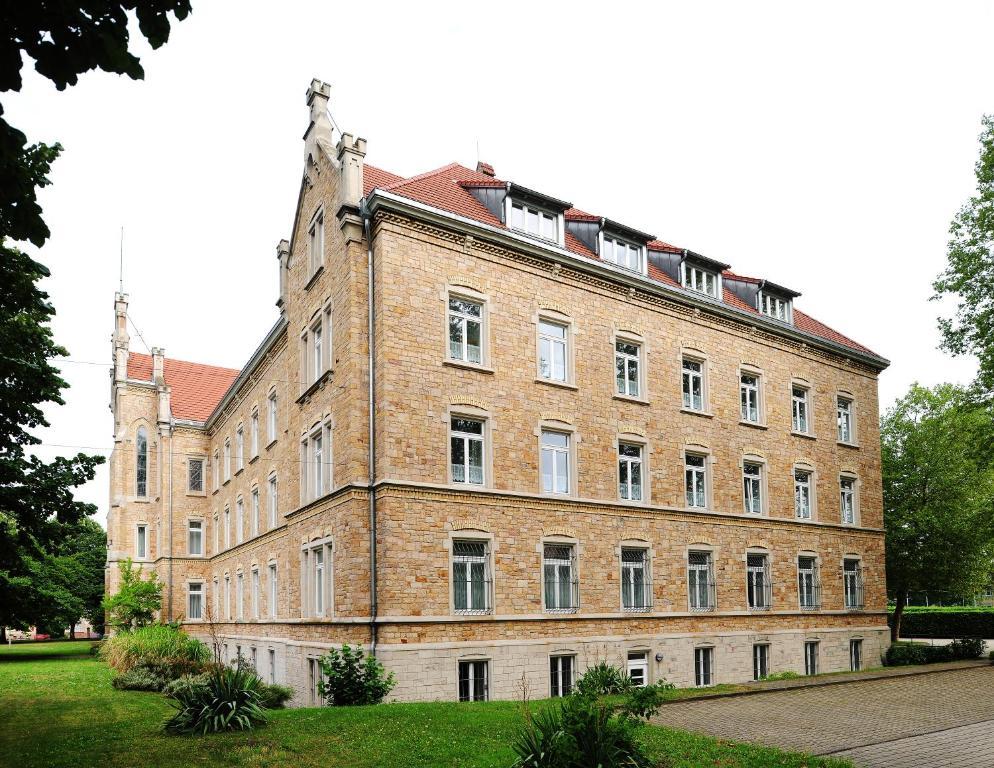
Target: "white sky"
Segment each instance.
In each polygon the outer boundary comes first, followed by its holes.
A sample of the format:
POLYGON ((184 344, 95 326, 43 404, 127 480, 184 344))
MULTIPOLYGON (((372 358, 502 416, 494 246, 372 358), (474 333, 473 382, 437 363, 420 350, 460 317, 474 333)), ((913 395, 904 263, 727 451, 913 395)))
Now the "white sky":
MULTIPOLYGON (((143 51, 144 82, 93 72, 62 94, 28 68, 22 93, 3 97, 8 119, 35 140, 60 141, 66 148, 41 199, 53 235, 39 257, 54 273, 46 284, 58 312, 54 331, 73 359, 101 365, 64 364, 67 406, 52 409, 40 456, 69 453, 54 444, 111 448, 108 373, 120 226, 125 225, 125 288, 144 341, 178 358, 240 368, 276 318, 276 242, 288 235, 302 171, 306 88, 312 76, 332 83, 332 112, 342 129, 369 139, 368 162, 407 176, 455 161, 474 167, 478 153, 506 177, 731 264, 740 273, 767 277, 804 293, 797 306, 892 360, 879 385, 884 407, 913 382, 969 381, 975 364, 940 354, 930 283, 943 266, 949 219, 973 191, 981 115, 994 110, 990 40, 994 10, 990 3, 521 3, 478 4, 280 3, 278 14, 245 12, 249 4, 200 1, 159 52, 143 51)), ((98 504, 103 522, 108 504, 107 466, 77 496, 98 504)))

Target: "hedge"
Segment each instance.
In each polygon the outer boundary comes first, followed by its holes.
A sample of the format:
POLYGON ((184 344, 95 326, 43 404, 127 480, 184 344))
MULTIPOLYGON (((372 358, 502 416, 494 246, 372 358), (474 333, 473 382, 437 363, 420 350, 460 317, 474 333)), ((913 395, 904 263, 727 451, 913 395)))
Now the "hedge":
MULTIPOLYGON (((907 611, 902 615, 901 628, 901 636, 908 638, 958 638, 969 637, 994 638, 994 611, 957 611, 946 609, 941 611, 907 611)), ((891 612, 888 621, 892 623, 893 616, 891 612)))

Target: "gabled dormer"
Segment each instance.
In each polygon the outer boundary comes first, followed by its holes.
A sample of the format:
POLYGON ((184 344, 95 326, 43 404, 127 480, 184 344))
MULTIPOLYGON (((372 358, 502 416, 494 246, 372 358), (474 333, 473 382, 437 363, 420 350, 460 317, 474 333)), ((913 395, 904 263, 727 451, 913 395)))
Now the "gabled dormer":
POLYGON ((789 324, 793 324, 792 300, 802 294, 785 287, 762 279, 742 276, 727 272, 723 276, 724 285, 741 300, 754 308, 760 313, 767 317, 789 324))
POLYGON ((506 226, 514 231, 560 247, 565 247, 565 230, 564 213, 572 204, 510 182, 491 180, 466 180, 460 184, 506 226))
POLYGON ((647 245, 655 236, 636 230, 614 221, 573 210, 567 213, 566 220, 567 230, 603 261, 607 262, 642 275, 648 275, 647 245))

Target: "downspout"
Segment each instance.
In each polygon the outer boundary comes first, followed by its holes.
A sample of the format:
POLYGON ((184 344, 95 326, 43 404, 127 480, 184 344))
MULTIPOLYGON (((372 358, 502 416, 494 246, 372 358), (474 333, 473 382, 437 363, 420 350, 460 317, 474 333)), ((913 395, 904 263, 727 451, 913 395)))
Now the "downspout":
POLYGON ((374 279, 370 216, 365 198, 360 202, 364 231, 367 245, 368 365, 368 478, 369 510, 370 586, 370 655, 375 657, 377 642, 377 524, 375 492, 375 397, 374 318, 374 279))
POLYGON ((169 431, 169 475, 168 498, 168 532, 169 548, 168 589, 168 619, 170 623, 174 620, 173 607, 173 568, 174 562, 173 553, 174 542, 173 519, 173 483, 174 468, 173 464, 174 458, 173 450, 174 436, 174 425, 172 416, 170 412, 169 431))

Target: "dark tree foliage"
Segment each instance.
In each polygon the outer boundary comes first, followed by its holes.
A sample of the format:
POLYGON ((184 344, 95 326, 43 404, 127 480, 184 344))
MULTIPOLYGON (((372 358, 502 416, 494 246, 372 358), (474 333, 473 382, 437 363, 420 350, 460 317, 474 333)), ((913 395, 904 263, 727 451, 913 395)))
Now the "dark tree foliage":
MULTIPOLYGON (((49 270, 12 244, 27 241, 40 248, 50 235, 36 194, 49 183, 48 174, 62 147, 29 142, 25 134, 5 121, 0 103, 0 640, 3 626, 62 620, 75 613, 73 621, 89 609, 94 596, 58 589, 63 577, 73 577, 75 565, 55 549, 76 534, 95 541, 81 521, 95 512, 94 506, 73 501, 72 489, 93 478, 95 468, 104 458, 82 455, 45 462, 26 454, 26 448, 39 442, 30 431, 47 425, 41 406, 62 403, 61 392, 67 385, 51 361, 68 353, 55 343, 49 324, 55 310, 38 284, 49 270)), ((0 93, 20 90, 25 59, 32 59, 36 70, 61 90, 76 83, 79 75, 95 68, 141 80, 144 74, 139 59, 129 48, 128 15, 135 14, 141 35, 156 49, 168 40, 171 14, 181 21, 190 13, 190 0, 78 0, 74 3, 57 0, 0 1, 0 93)))

